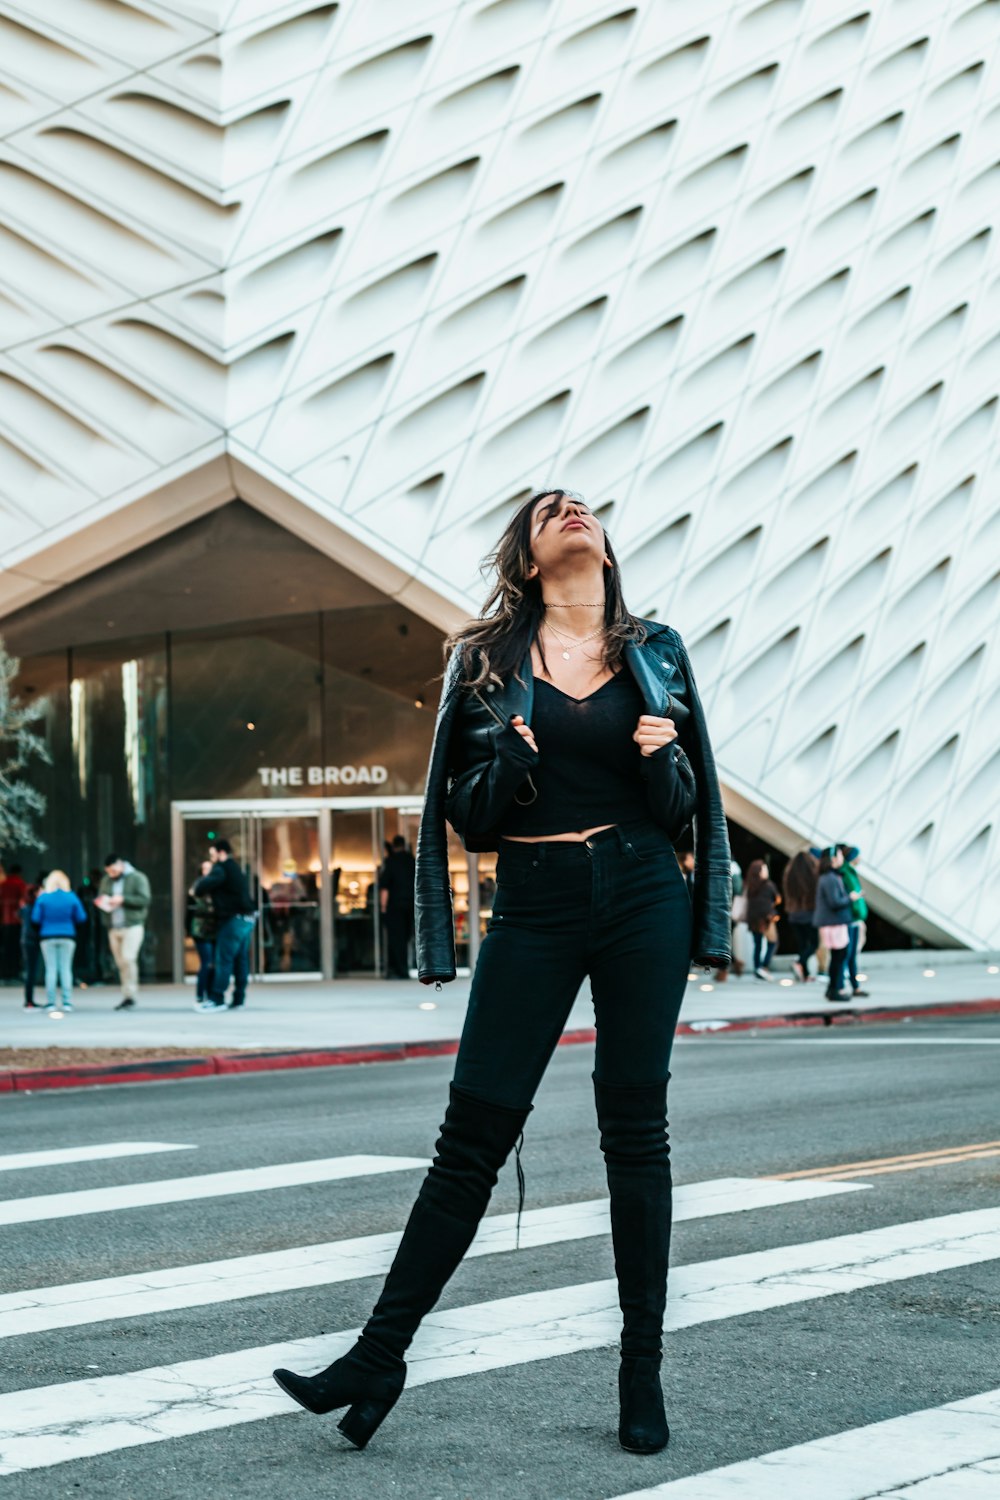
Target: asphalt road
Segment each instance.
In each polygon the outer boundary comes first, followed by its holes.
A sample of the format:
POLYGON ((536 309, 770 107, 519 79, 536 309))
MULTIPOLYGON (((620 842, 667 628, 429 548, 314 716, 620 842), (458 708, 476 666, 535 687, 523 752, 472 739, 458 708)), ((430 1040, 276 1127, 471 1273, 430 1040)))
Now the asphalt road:
MULTIPOLYGON (((46 1429, 13 1459, 6 1492, 19 1500, 79 1494, 144 1497, 387 1496, 408 1500, 602 1500, 985 1392, 1000 1384, 1000 1230, 993 1250, 972 1263, 923 1266, 880 1283, 761 1308, 743 1304, 669 1333, 663 1378, 673 1437, 665 1454, 643 1458, 622 1453, 614 1439, 616 1355, 609 1345, 551 1354, 542 1346, 504 1366, 413 1385, 364 1454, 342 1443, 334 1423, 277 1404, 274 1415, 209 1430, 139 1441, 53 1465, 60 1441, 81 1421, 75 1384, 353 1328, 364 1320, 380 1284, 377 1276, 18 1334, 2 1340, 0 1434, 21 1422, 25 1408, 11 1393, 38 1391, 46 1429)), ((678 1042, 671 1086, 671 1135, 677 1184, 785 1174, 1000 1141, 1000 1022, 979 1021, 678 1042)), ((10 1097, 0 1101, 3 1153, 125 1142, 178 1142, 198 1149, 0 1172, 0 1197, 7 1201, 363 1153, 421 1159, 431 1154, 451 1072, 448 1059, 10 1097)), ((4 1225, 0 1295, 400 1230, 421 1175, 413 1169, 155 1205, 116 1208, 4 1225)), ((898 1162, 831 1196, 688 1219, 675 1227, 674 1270, 747 1255, 985 1209, 1000 1204, 1000 1154, 922 1166, 898 1162)), ((560 1048, 539 1095, 524 1148, 528 1210, 600 1198, 606 1193, 592 1104, 589 1046, 560 1048)), ((609 1239, 598 1235, 466 1260, 444 1294, 443 1311, 543 1291, 557 1307, 562 1290, 613 1276, 609 1239)), ((490 1213, 516 1208, 514 1173, 506 1168, 490 1213)))

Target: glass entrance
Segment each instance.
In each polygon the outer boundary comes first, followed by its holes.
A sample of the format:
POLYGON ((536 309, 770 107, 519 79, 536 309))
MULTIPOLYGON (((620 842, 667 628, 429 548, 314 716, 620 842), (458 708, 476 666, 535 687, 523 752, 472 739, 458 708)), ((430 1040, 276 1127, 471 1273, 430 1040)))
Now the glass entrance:
POLYGON ((357 810, 334 810, 330 862, 333 902, 334 976, 379 976, 382 971, 382 936, 379 915, 379 864, 376 809, 364 808, 357 810))
POLYGON ((200 962, 197 945, 190 928, 199 908, 191 890, 196 880, 211 867, 212 852, 220 840, 228 841, 247 878, 258 915, 251 946, 251 973, 255 979, 320 977, 324 971, 321 911, 321 823, 318 813, 219 812, 184 815, 182 819, 179 860, 175 857, 174 883, 175 967, 179 947, 183 977, 196 973, 200 962))
MULTIPOLYGON (((246 874, 258 915, 250 953, 253 978, 271 981, 344 977, 385 977, 389 969, 389 934, 392 929, 397 965, 402 959, 403 934, 381 909, 386 892, 385 865, 394 839, 401 838, 409 852, 414 853, 422 807, 401 796, 372 805, 344 798, 172 804, 173 971, 176 982, 196 975, 200 957, 191 924, 197 913, 191 889, 220 839, 227 839, 246 874)), ((459 973, 473 967, 490 905, 490 887, 478 878, 478 856, 467 854, 449 828, 448 863, 454 898, 456 949, 459 973)), ((412 975, 415 958, 411 923, 407 947, 407 965, 412 975)))

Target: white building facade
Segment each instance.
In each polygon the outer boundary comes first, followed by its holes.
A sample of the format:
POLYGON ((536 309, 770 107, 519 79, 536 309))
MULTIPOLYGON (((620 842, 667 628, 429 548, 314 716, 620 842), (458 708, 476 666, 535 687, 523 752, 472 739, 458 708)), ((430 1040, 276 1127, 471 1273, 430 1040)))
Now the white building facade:
POLYGON ((284 0, 9 0, 0 19, 0 627, 30 656, 36 620, 112 568, 238 502, 333 566, 357 609, 383 599, 439 634, 479 607, 479 561, 525 494, 549 483, 580 490, 599 512, 623 561, 630 605, 680 629, 699 673, 730 817, 780 850, 842 838, 860 846, 875 909, 929 943, 1000 946, 1000 228, 1000 4, 995 0, 634 0, 284 0))

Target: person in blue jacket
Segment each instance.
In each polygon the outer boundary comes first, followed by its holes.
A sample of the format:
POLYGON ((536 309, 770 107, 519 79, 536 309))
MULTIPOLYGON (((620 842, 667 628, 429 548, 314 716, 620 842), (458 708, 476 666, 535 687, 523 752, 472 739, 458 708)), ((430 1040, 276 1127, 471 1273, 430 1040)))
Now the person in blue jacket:
POLYGON ((47 877, 43 890, 35 902, 31 920, 38 927, 45 972, 47 1006, 55 1018, 62 1013, 56 1003, 56 986, 60 988, 63 1010, 72 1011, 72 971, 77 929, 88 921, 86 913, 77 895, 73 892, 67 874, 55 869, 47 877))

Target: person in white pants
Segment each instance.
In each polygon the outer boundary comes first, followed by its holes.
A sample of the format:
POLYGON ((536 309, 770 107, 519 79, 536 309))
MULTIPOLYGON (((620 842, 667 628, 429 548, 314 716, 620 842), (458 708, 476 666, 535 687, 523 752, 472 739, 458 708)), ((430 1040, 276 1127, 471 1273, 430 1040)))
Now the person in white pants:
POLYGON ((129 1009, 136 1007, 139 978, 138 960, 144 937, 145 925, 151 898, 149 879, 120 855, 113 853, 107 856, 95 906, 100 910, 107 929, 109 944, 122 986, 122 997, 114 1009, 129 1009))

